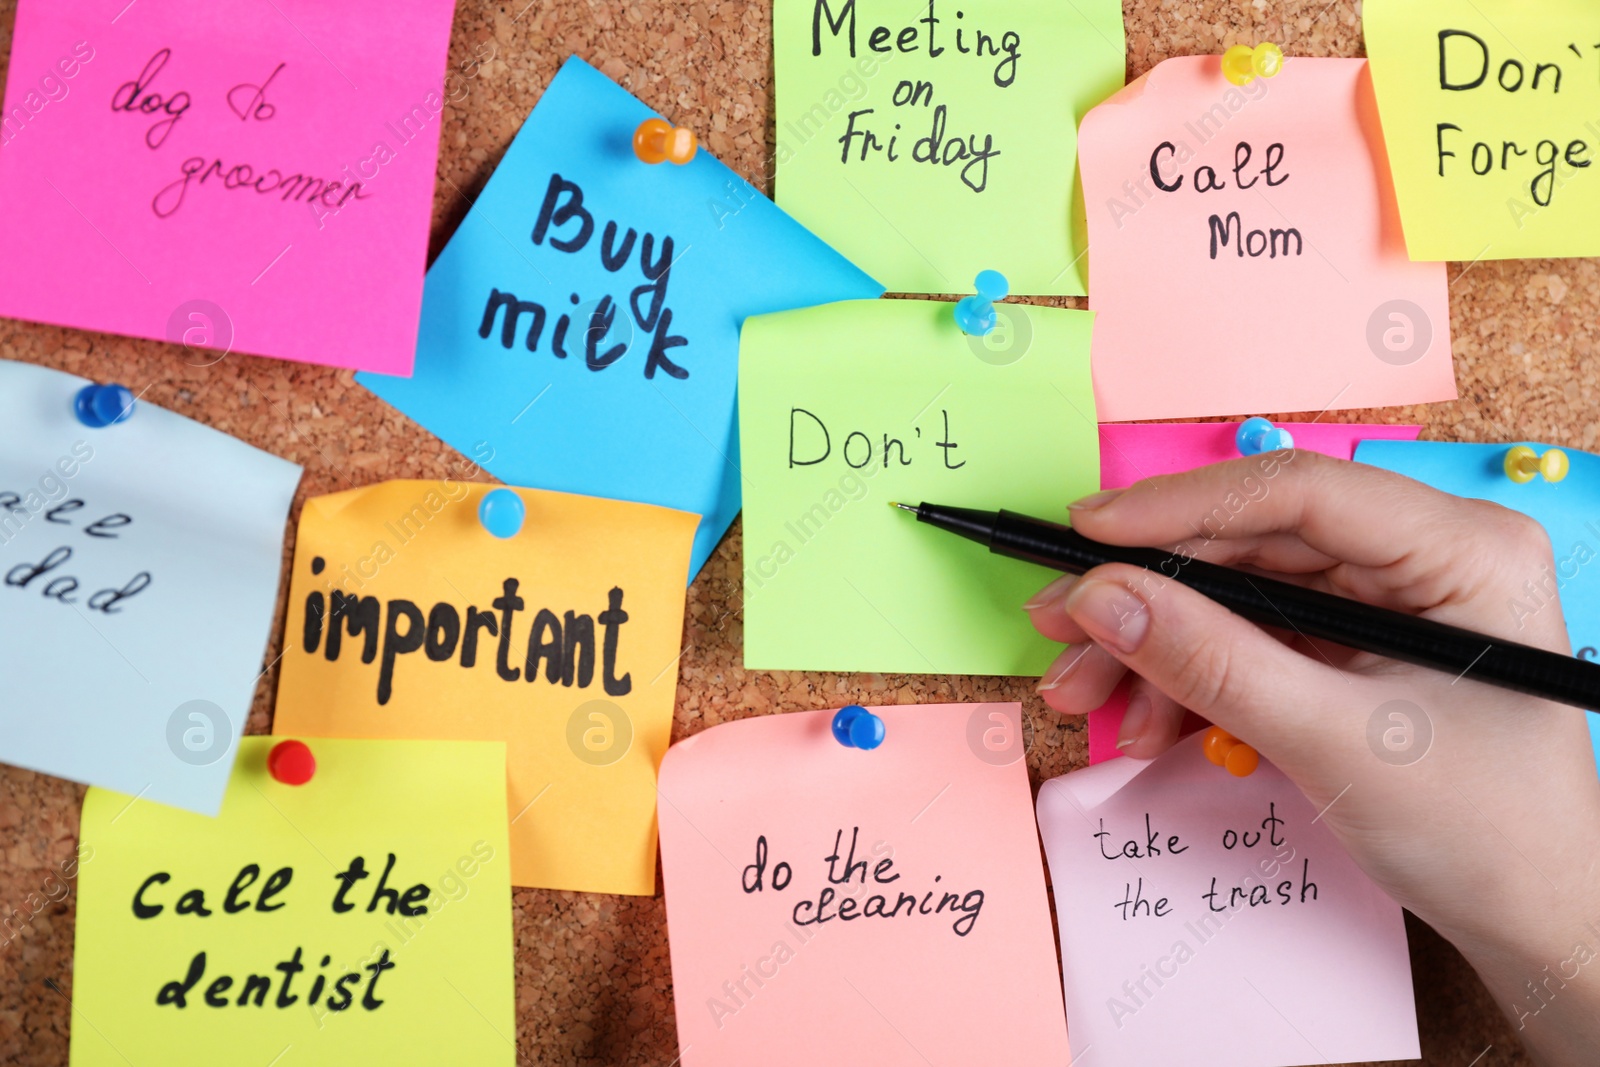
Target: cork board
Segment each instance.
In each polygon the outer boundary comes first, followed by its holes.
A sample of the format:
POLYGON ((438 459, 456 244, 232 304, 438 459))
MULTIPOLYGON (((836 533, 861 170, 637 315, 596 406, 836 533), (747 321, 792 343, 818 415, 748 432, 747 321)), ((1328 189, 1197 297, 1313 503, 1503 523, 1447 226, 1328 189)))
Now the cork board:
MULTIPOLYGON (((709 149, 759 187, 771 192, 773 155, 770 7, 736 0, 459 0, 450 50, 452 100, 444 112, 431 252, 441 249, 565 56, 579 54, 658 110, 696 129, 709 149)), ((304 498, 397 478, 440 478, 451 468, 452 450, 359 387, 349 373, 242 356, 195 368, 172 346, 8 321, 0 322, 0 355, 126 383, 149 400, 304 465, 305 474, 290 522, 284 572, 304 498)), ((1592 451, 1600 446, 1600 380, 1586 372, 1600 321, 1600 270, 1593 259, 1450 264, 1452 329, 1461 399, 1453 404, 1342 414, 1349 421, 1420 422, 1427 438, 1449 440, 1545 439, 1592 451)), ((514 896, 519 1063, 665 1066, 677 1057, 663 900, 519 889, 514 896)), ((741 529, 737 522, 688 593, 674 739, 739 717, 865 703, 1020 700, 1032 732, 1028 764, 1035 784, 1087 762, 1083 724, 1059 718, 1034 697, 1032 679, 745 672, 741 665, 741 529)), ((0 1063, 66 1064, 68 1053, 75 897, 49 878, 76 845, 81 786, 0 766, 0 1063)), ((1126 0, 1129 78, 1171 56, 1218 52, 1235 43, 1279 42, 1290 55, 1359 56, 1363 48, 1356 0, 1126 0)), ((1425 1063, 1496 1067, 1530 1063, 1465 961, 1422 924, 1408 919, 1425 1063)), ((269 667, 256 693, 247 733, 268 733, 277 677, 269 667)), ((1256 323, 1239 323, 1241 335, 1268 359, 1287 358, 1256 323)), ((16 0, 0 0, 0 55, 8 56, 16 0)), ((265 663, 280 654, 276 636, 265 663)))

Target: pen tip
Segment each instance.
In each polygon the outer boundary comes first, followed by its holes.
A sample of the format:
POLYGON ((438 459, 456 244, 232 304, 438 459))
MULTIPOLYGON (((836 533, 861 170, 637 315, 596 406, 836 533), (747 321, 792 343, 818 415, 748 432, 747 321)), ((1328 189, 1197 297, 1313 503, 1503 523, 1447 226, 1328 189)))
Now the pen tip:
POLYGON ((916 506, 896 502, 890 502, 889 507, 911 512, 916 512, 919 508, 916 506))

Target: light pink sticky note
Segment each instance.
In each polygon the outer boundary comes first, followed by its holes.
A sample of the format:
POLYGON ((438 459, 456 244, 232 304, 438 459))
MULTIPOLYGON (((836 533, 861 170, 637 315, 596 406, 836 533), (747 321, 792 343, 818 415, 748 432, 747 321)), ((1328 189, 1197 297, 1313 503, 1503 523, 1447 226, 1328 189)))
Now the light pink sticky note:
POLYGON ((1096 1062, 1184 1067, 1262 1067, 1416 1059, 1420 1054, 1402 910, 1356 866, 1300 792, 1275 768, 1264 762, 1247 778, 1237 779, 1205 760, 1197 734, 1153 762, 1119 760, 1046 781, 1039 792, 1038 822, 1049 863, 1060 933, 1068 1024, 1075 1049, 1092 1049, 1096 1062))
POLYGON ((885 722, 886 738, 876 750, 847 749, 831 736, 832 711, 760 716, 714 727, 672 746, 660 767, 658 810, 678 1036, 684 1066, 866 1063, 887 1067, 997 1063, 1065 1065, 1071 1061, 1020 726, 1018 703, 872 708, 885 722))
POLYGON ((1078 143, 1090 239, 1090 305, 1095 312, 1094 367, 1099 418, 1112 421, 1376 407, 1455 399, 1445 265, 1408 260, 1365 60, 1289 57, 1279 75, 1238 88, 1223 78, 1217 56, 1171 58, 1085 115, 1078 143))
POLYGON ((204 365, 231 351, 400 374, 410 373, 418 327, 453 0, 313 2, 309 0, 216 0, 200 5, 167 0, 84 0, 70 4, 22 0, 17 13, 0 142, 0 315, 185 344, 178 356, 204 365))
MULTIPOLYGON (((1101 424, 1100 429, 1102 489, 1125 488, 1144 478, 1190 470, 1199 467, 1240 457, 1236 447, 1237 423, 1193 423, 1185 424, 1101 424)), ((1323 423, 1277 423, 1293 437, 1296 448, 1350 460, 1361 440, 1415 440, 1421 431, 1419 426, 1323 423)), ((1104 706, 1090 713, 1087 726, 1090 765, 1121 756, 1116 744, 1126 706, 1126 685, 1119 686, 1104 706)), ((1204 724, 1192 714, 1185 721, 1186 732, 1204 724)))

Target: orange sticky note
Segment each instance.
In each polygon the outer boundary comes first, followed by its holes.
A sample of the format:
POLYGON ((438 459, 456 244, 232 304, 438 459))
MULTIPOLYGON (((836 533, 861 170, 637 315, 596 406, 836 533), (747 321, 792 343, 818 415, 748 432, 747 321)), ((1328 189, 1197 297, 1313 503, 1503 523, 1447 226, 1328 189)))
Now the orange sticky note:
POLYGON ((876 750, 847 749, 831 735, 832 710, 756 717, 714 727, 674 745, 662 763, 659 802, 674 998, 684 1067, 772 1063, 869 1063, 877 1067, 925 1067, 929 1064, 1068 1064, 1071 1060, 1027 772, 1018 703, 871 708, 885 723, 885 739, 876 750))
POLYGON ((331 737, 504 740, 507 747, 512 882, 517 885, 639 895, 653 894, 655 881, 655 773, 669 741, 689 553, 698 516, 648 505, 516 488, 527 512, 520 532, 504 541, 489 534, 478 520, 479 503, 492 486, 447 481, 398 481, 309 500, 300 519, 274 733, 331 737))
POLYGON ((1279 75, 1238 87, 1225 80, 1216 55, 1169 59, 1085 116, 1079 142, 1090 238, 1091 308, 1097 312, 1093 353, 1098 414, 1106 422, 1376 407, 1454 399, 1446 273, 1441 263, 1412 263, 1407 256, 1367 66, 1363 60, 1289 57, 1279 75))

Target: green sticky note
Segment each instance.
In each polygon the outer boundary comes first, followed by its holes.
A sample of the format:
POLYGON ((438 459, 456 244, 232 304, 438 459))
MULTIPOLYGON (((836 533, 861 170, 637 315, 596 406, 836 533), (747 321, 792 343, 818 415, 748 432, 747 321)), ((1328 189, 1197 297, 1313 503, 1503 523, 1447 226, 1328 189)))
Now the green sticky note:
POLYGON ((1363 29, 1409 257, 1427 261, 1600 256, 1600 113, 1600 25, 1594 0, 1367 0, 1363 29))
POLYGON ((1126 52, 1121 4, 1115 0, 980 0, 912 5, 886 0, 774 0, 777 204, 894 292, 968 293, 981 269, 1002 271, 1015 295, 1083 295, 1087 277, 1084 211, 1076 164, 1076 128, 1084 113, 1124 85, 1126 52))
POLYGON ((892 501, 1013 510, 1064 522, 1068 503, 1099 488, 1098 434, 1090 371, 1091 312, 999 304, 1000 326, 986 339, 969 338, 956 327, 950 303, 904 300, 846 302, 746 319, 740 349, 741 462, 744 496, 745 664, 747 668, 995 675, 1039 674, 1060 649, 1034 632, 1020 606, 1056 574, 1043 568, 993 555, 983 546, 917 522, 911 514, 886 506, 892 501))

